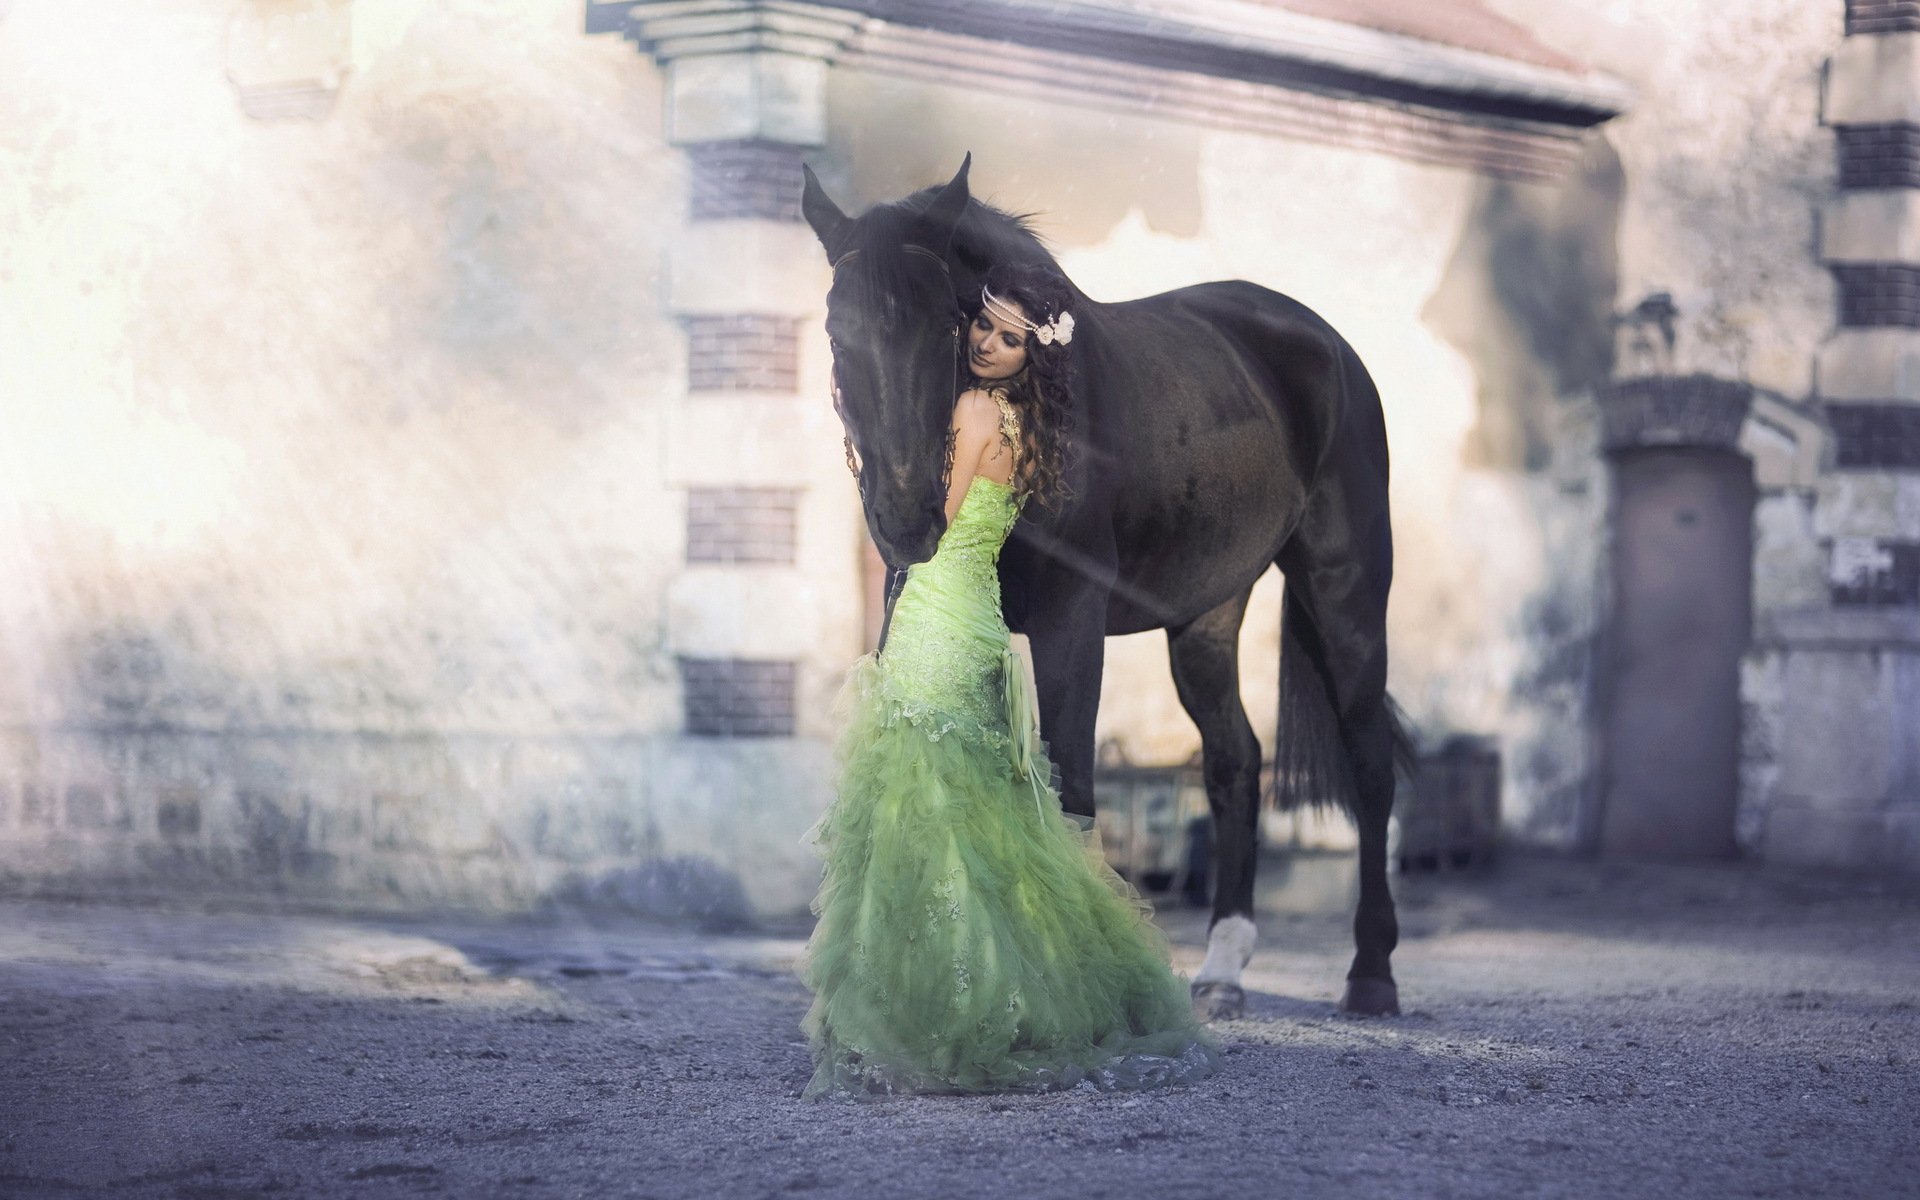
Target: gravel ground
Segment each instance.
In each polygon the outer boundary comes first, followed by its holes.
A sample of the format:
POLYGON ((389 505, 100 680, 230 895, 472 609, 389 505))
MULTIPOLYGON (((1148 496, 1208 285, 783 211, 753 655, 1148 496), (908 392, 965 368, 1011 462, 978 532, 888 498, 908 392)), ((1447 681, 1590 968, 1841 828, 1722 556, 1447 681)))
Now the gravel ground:
MULTIPOLYGON (((0 1196, 452 1195, 694 1197, 1619 1196, 1920 1196, 1920 892, 1912 886, 1736 866, 1649 867, 1513 858, 1489 875, 1397 879, 1404 933, 1396 962, 1406 1016, 1381 1020, 1342 1019, 1332 1010, 1346 964, 1352 873, 1344 858, 1274 858, 1264 866, 1262 944, 1250 973, 1248 1018, 1216 1026, 1230 1050, 1223 1076, 1158 1094, 798 1101, 810 1064, 795 1027, 807 998, 791 974, 803 928, 720 936, 600 918, 542 924, 373 919, 176 904, 163 909, 0 899, 0 1196)), ((1205 920, 1170 903, 1163 915, 1183 971, 1199 964, 1205 920)))

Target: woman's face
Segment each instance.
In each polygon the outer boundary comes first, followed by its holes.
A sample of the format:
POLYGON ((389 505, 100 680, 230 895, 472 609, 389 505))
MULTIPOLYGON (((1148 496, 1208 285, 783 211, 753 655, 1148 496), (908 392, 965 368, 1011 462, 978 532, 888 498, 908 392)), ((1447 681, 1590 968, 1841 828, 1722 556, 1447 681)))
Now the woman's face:
MULTIPOLYGON (((969 363, 972 373, 981 380, 994 381, 1012 377, 1024 367, 1027 361, 1026 332, 1023 327, 1003 321, 984 306, 972 322, 969 332, 969 363)), ((1024 318, 1028 315, 1016 303, 1002 302, 1024 318)))

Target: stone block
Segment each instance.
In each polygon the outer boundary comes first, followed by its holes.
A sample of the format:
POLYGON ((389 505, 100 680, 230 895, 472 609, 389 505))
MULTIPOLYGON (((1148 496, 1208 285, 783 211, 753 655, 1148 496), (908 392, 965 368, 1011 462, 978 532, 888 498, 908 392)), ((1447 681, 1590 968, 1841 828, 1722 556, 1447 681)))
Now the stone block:
POLYGON ((26 782, 20 786, 20 824, 29 827, 52 827, 58 823, 57 808, 55 788, 43 783, 26 782))
POLYGON ((386 791, 373 794, 371 805, 371 844, 377 850, 426 850, 432 848, 431 826, 432 822, 428 797, 422 794, 386 791))
POLYGON ((1819 482, 1812 517, 1812 533, 1817 539, 1854 538, 1893 538, 1910 537, 1920 530, 1920 477, 1876 472, 1830 473, 1819 482))
POLYGON ((198 790, 186 787, 162 788, 157 795, 155 811, 157 832, 161 838, 171 840, 192 840, 198 837, 202 827, 202 799, 198 790))
POLYGON ((1846 192, 1828 203, 1821 225, 1820 255, 1823 261, 1832 264, 1920 264, 1920 192, 1905 189, 1846 192))
POLYGON ((1757 611, 1774 611, 1824 604, 1827 598, 1826 560, 1811 527, 1814 519, 1812 501, 1801 492, 1762 493, 1756 502, 1753 521, 1754 540, 1753 603, 1757 611))
POLYGON ((1782 801, 1767 814, 1763 854, 1768 862, 1790 865, 1842 869, 1880 869, 1888 865, 1886 813, 1876 809, 1850 810, 1814 807, 1782 801))
POLYGON ((131 814, 123 793, 116 788, 91 784, 72 784, 66 790, 66 826, 71 829, 125 831, 132 829, 131 814))
POLYGON ((1886 329, 1842 329, 1820 347, 1817 365, 1818 391, 1827 401, 1862 401, 1875 403, 1920 402, 1920 331, 1890 328, 1886 329))
POLYGON ((1832 126, 1867 125, 1920 121, 1920 33, 1901 32, 1844 39, 1829 62, 1822 115, 1825 123, 1832 126))
POLYGON ((502 840, 485 797, 471 792, 460 783, 457 771, 447 770, 440 785, 429 790, 399 787, 373 792, 369 809, 369 842, 374 850, 425 853, 447 857, 499 854, 502 840))
POLYGON ((668 139, 676 144, 754 139, 800 146, 820 146, 826 141, 826 84, 828 64, 821 60, 780 53, 756 52, 706 55, 676 59, 667 66, 668 139))
POLYGON ((555 787, 536 790, 529 800, 532 849, 539 855, 571 863, 632 857, 657 841, 657 835, 650 831, 645 815, 626 781, 612 777, 593 781, 577 778, 559 782, 555 787))
POLYGON ((1754 649, 1742 658, 1740 676, 1740 720, 1739 797, 1736 812, 1736 841, 1744 851, 1759 851, 1764 835, 1764 817, 1775 796, 1780 773, 1779 750, 1784 699, 1784 673, 1781 654, 1775 650, 1754 649))
POLYGON ((277 790, 245 788, 235 791, 237 834, 244 857, 254 869, 271 872, 300 871, 312 852, 309 828, 311 802, 304 796, 277 790))
POLYGON ((367 816, 363 793, 343 788, 335 791, 330 803, 316 807, 312 814, 312 831, 314 843, 334 851, 351 851, 363 848, 368 844, 367 816))
POLYGON ((695 222, 680 235, 671 258, 668 304, 678 314, 767 313, 802 320, 815 330, 824 316, 824 299, 832 278, 828 262, 813 232, 806 225, 755 220, 695 222))
POLYGON ((1823 471, 1827 430, 1824 420, 1797 402, 1791 404, 1775 393, 1756 391, 1738 442, 1739 449, 1754 459, 1755 482, 1763 492, 1783 488, 1811 487, 1823 471))
POLYGON ((1889 655, 1872 646, 1857 649, 1788 647, 1783 653, 1785 703, 1780 732, 1781 792, 1816 806, 1844 807, 1885 800, 1904 766, 1906 732, 1894 700, 1889 655))
POLYGON ((695 738, 665 739, 644 781, 651 811, 663 814, 657 853, 669 857, 690 857, 722 863, 738 874, 757 913, 802 913, 819 882, 818 852, 802 844, 802 836, 831 801, 832 755, 826 742, 802 737, 787 739, 733 739, 721 742, 695 738))
POLYGON ((749 482, 758 486, 790 486, 810 489, 805 518, 809 525, 840 534, 862 527, 858 496, 848 472, 842 445, 843 430, 828 400, 829 388, 823 372, 816 381, 810 373, 797 377, 819 403, 780 393, 715 392, 691 396, 665 411, 664 483, 673 486, 731 486, 749 482), (755 430, 755 437, 741 438, 742 429, 755 430))
POLYGON ((729 657, 802 660, 844 645, 845 618, 857 614, 858 596, 843 584, 832 586, 790 568, 767 566, 737 566, 724 569, 689 569, 672 580, 667 589, 667 623, 674 651, 695 657, 718 658, 729 657), (776 612, 780 620, 765 619, 776 612))

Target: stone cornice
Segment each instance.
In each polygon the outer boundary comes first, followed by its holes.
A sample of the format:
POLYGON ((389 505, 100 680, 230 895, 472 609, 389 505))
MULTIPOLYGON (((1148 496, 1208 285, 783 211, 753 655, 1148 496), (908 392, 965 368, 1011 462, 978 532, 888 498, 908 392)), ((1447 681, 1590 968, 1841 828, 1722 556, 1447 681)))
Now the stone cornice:
MULTIPOLYGON (((836 0, 831 6, 782 0, 589 0, 588 31, 621 30, 659 58, 765 49, 832 59, 856 32, 881 45, 888 41, 883 25, 962 36, 959 46, 1013 47, 1272 87, 1418 105, 1432 110, 1583 129, 1623 112, 1631 97, 1624 85, 1607 77, 1572 72, 1299 14, 1243 0, 965 0, 836 0)), ((976 77, 997 75, 992 56, 947 63, 976 77)))
POLYGON ((1631 100, 1626 85, 1603 76, 1569 72, 1239 0, 1049 0, 837 0, 841 5, 886 21, 1145 66, 1300 89, 1328 91, 1415 103, 1430 107, 1586 127, 1620 114, 1631 100))
POLYGON ((850 41, 839 62, 845 66, 969 87, 988 76, 998 89, 1065 105, 1177 119, 1285 138, 1363 148, 1411 160, 1463 167, 1509 178, 1551 178, 1564 172, 1580 153, 1580 130, 1566 126, 1460 113, 1364 97, 1250 82, 1201 73, 1141 66, 875 20, 850 41))
POLYGON ((617 3, 588 2, 587 32, 619 32, 661 62, 706 55, 772 51, 832 61, 852 34, 870 19, 852 10, 784 0, 642 0, 617 3))
POLYGON ((1701 374, 1644 376, 1618 380, 1601 389, 1597 397, 1603 424, 1603 448, 1610 451, 1662 445, 1685 445, 1735 448, 1751 407, 1754 388, 1743 382, 1701 374))

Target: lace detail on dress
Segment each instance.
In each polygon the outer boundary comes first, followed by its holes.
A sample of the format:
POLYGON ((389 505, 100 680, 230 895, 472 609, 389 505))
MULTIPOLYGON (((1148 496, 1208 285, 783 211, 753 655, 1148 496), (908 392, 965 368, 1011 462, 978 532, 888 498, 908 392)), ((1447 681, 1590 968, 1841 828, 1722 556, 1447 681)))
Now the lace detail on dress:
POLYGON ((932 558, 908 568, 908 582, 897 600, 885 648, 878 661, 900 715, 923 727, 935 739, 961 726, 1004 751, 1008 744, 1001 675, 1009 634, 999 609, 998 557, 1021 506, 1008 485, 977 475, 932 558))
POLYGON ((1017 492, 1023 453, 1020 416, 1002 391, 994 390, 990 392, 1000 411, 999 430, 1003 444, 1007 447, 1012 457, 1013 467, 1009 477, 1012 482, 1008 486, 1017 492))

